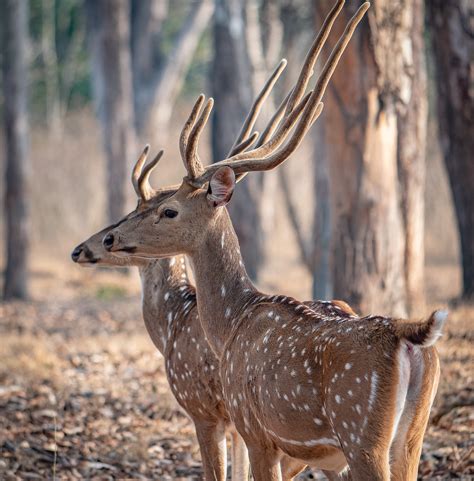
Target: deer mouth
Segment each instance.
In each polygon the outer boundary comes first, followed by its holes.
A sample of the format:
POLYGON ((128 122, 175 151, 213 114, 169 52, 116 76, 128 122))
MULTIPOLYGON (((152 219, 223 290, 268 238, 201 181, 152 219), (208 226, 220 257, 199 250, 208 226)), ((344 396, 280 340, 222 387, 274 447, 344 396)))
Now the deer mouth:
POLYGON ((132 246, 126 246, 124 247, 112 247, 109 251, 115 254, 118 253, 134 253, 137 249, 136 247, 132 246))
POLYGON ((93 265, 99 263, 101 259, 99 258, 88 258, 82 259, 84 258, 79 258, 77 262, 77 264, 85 265, 85 266, 89 265, 93 265))

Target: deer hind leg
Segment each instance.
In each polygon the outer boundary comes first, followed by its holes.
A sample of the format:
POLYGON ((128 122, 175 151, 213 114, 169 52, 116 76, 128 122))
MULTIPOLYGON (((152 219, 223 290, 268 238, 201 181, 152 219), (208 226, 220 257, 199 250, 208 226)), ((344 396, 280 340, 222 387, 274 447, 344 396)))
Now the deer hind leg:
POLYGON ((231 433, 232 442, 231 461, 231 477, 232 481, 248 481, 249 475, 249 460, 247 448, 242 438, 234 428, 231 433))
POLYGON ((352 453, 352 457, 349 463, 349 478, 341 478, 344 479, 350 479, 354 481, 390 481, 390 468, 388 450, 372 451, 366 451, 362 449, 358 450, 355 449, 351 451, 352 453))
POLYGON ((392 481, 416 481, 424 434, 428 423, 431 406, 436 392, 439 378, 439 362, 436 349, 432 347, 423 349, 413 348, 410 354, 410 381, 405 406, 401 420, 399 424, 399 428, 391 447, 392 471, 392 481))
MULTIPOLYGON (((356 481, 390 481, 389 451, 395 424, 399 421, 403 406, 399 402, 398 396, 399 388, 398 383, 391 380, 398 374, 395 365, 384 365, 375 365, 373 369, 360 377, 360 387, 354 387, 350 391, 332 381, 327 394, 325 409, 333 424, 333 428, 339 439, 349 470, 349 479, 356 481)), ((402 399, 404 404, 408 383, 408 375, 406 375, 402 399)))
POLYGON ((207 481, 225 481, 227 468, 225 427, 223 423, 219 422, 198 420, 194 420, 195 427, 203 464, 204 478, 207 481))
POLYGON ((273 449, 253 445, 253 446, 248 445, 251 470, 254 481, 282 481, 282 477, 280 465, 280 458, 277 451, 273 449))

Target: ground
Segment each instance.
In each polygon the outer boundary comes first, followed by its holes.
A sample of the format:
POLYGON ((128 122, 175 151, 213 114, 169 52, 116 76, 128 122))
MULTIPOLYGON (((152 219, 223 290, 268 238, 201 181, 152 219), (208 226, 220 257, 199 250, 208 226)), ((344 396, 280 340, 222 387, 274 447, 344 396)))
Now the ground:
MULTIPOLYGON (((163 360, 150 341, 141 320, 138 286, 133 272, 126 275, 117 272, 88 270, 73 266, 61 275, 47 270, 36 271, 32 303, 0 303, 0 479, 157 479, 162 480, 201 479, 199 452, 191 423, 170 394, 163 368, 163 360)), ((474 355, 472 347, 474 335, 474 305, 451 305, 446 333, 439 343, 442 366, 441 380, 424 446, 420 469, 420 480, 474 479, 473 448, 474 408, 474 355)), ((270 271, 267 278, 276 278, 270 271)))

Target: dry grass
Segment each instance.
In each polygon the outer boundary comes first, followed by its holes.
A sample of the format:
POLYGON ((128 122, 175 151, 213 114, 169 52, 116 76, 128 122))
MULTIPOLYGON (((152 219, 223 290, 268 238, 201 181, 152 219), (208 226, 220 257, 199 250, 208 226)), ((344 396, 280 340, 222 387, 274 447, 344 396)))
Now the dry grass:
POLYGON ((44 336, 35 336, 31 334, 22 335, 11 333, 7 333, 2 336, 2 343, 0 346, 0 379, 5 379, 13 373, 17 376, 18 382, 23 385, 29 385, 46 376, 52 384, 56 386, 60 385, 61 361, 61 357, 55 352, 50 339, 44 336))

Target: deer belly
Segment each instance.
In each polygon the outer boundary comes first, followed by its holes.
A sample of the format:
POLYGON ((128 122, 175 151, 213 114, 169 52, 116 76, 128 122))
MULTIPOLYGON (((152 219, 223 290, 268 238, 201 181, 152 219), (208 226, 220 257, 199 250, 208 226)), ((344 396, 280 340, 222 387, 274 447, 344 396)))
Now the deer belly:
POLYGON ((325 456, 315 459, 311 459, 306 462, 311 468, 324 470, 333 471, 340 473, 345 470, 348 466, 346 458, 341 450, 336 450, 336 451, 325 456))
POLYGON ((338 472, 339 473, 346 469, 348 465, 347 461, 341 449, 330 445, 319 445, 311 448, 303 447, 298 448, 293 446, 283 445, 279 445, 280 449, 293 458, 298 459, 312 468, 338 472))

